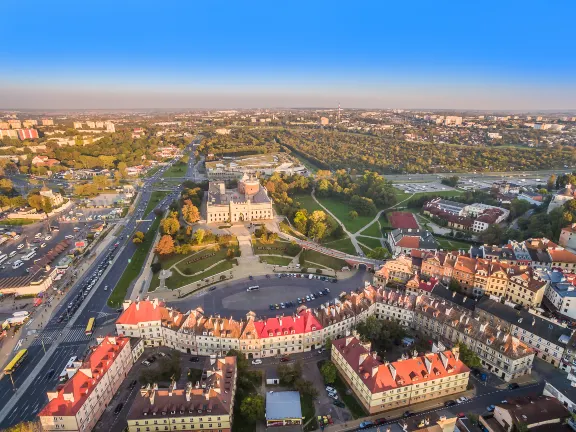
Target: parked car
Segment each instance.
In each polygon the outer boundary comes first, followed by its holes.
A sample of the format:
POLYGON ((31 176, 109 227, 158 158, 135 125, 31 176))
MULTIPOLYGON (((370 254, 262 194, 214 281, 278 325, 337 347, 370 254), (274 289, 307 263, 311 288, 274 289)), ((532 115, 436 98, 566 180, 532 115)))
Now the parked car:
POLYGON ((468 402, 470 399, 466 397, 461 397, 457 399, 456 398, 456 402, 460 404, 463 403, 468 402))
POLYGON ((520 385, 516 383, 512 383, 508 385, 508 389, 512 389, 511 390, 520 388, 520 385))
POLYGON ((374 426, 374 423, 371 421, 364 421, 359 424, 360 429, 365 429, 374 426))
POLYGON ((444 403, 445 408, 446 407, 449 407, 457 405, 457 402, 453 400, 449 400, 444 403))
POLYGON ((280 357, 280 362, 287 362, 291 360, 287 357, 282 357, 281 359, 280 357))
POLYGON ((193 357, 190 357, 189 361, 192 362, 198 362, 200 361, 199 357, 195 356, 191 356, 193 357))
POLYGON ((335 400, 331 403, 336 406, 341 408, 345 408, 347 406, 344 403, 338 400, 335 400))
POLYGON ((325 388, 327 392, 332 392, 332 393, 336 392, 336 389, 330 386, 326 386, 325 388))
POLYGON ((487 407, 487 411, 489 412, 493 412, 495 408, 495 405, 490 405, 487 407))
POLYGON ((119 414, 123 407, 123 403, 119 403, 116 407, 114 411, 114 414, 117 415, 119 414))
POLYGON ((260 359, 255 359, 251 361, 252 365, 258 365, 262 364, 262 360, 260 359))
POLYGON ((137 384, 137 380, 134 380, 130 383, 129 388, 131 391, 137 384))

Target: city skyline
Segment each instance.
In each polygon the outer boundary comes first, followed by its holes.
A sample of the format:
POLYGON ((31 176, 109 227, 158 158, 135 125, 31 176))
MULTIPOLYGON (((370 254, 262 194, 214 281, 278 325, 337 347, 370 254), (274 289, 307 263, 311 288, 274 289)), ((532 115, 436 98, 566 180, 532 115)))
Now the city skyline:
MULTIPOLYGON (((353 108, 391 108, 521 110, 575 110, 576 88, 572 75, 576 61, 570 45, 569 19, 573 5, 565 2, 561 15, 557 10, 532 7, 533 2, 485 3, 481 9, 474 5, 446 4, 441 8, 421 2, 408 6, 371 3, 352 10, 341 3, 291 4, 290 8, 272 10, 257 2, 249 8, 227 4, 178 5, 178 15, 170 8, 160 10, 129 2, 120 5, 104 0, 97 9, 82 6, 53 8, 38 1, 27 12, 28 26, 39 28, 50 22, 50 31, 43 31, 41 44, 35 31, 22 31, 15 20, 5 23, 5 32, 19 36, 0 49, 7 61, 0 73, 0 109, 77 109, 318 107, 338 105, 353 108)), ((17 5, 6 5, 6 13, 17 13, 17 5)))

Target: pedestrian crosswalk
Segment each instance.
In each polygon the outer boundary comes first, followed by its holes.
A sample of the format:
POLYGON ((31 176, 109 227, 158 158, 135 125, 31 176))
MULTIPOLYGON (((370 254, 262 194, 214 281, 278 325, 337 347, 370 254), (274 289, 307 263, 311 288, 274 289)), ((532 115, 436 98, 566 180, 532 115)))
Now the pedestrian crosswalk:
POLYGON ((37 346, 42 344, 42 341, 46 345, 52 344, 55 340, 60 339, 60 343, 73 342, 81 342, 88 341, 92 337, 85 334, 85 330, 84 327, 74 327, 69 330, 55 329, 47 330, 43 332, 32 342, 31 346, 37 346))

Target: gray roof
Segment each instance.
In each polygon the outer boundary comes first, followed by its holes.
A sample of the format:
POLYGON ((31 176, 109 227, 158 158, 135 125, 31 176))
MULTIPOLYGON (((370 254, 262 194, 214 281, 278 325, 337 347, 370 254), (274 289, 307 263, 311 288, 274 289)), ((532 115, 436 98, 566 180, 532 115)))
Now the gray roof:
POLYGON ((300 394, 296 391, 287 391, 283 392, 270 392, 266 393, 266 420, 272 420, 302 418, 302 414, 300 400, 300 394))
POLYGON ((555 344, 562 346, 559 340, 562 335, 571 335, 571 330, 529 313, 525 310, 517 310, 499 302, 484 297, 477 303, 476 308, 483 310, 499 318, 555 344))
POLYGON ((447 287, 441 283, 438 283, 433 289, 431 293, 434 297, 438 297, 449 301, 459 306, 461 306, 471 311, 475 311, 476 301, 472 298, 452 291, 447 287))
POLYGON ((390 233, 394 239, 394 242, 397 244, 404 236, 411 237, 419 237, 419 249, 427 249, 432 250, 438 248, 438 244, 436 240, 431 232, 427 230, 421 230, 406 228, 399 228, 391 231, 390 233))

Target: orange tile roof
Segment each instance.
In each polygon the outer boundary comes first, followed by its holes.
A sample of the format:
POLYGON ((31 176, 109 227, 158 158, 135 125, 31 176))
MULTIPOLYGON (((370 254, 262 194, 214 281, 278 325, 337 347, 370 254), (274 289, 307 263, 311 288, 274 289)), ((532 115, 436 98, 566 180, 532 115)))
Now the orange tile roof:
POLYGON ((410 236, 404 236, 397 244, 397 246, 407 248, 419 248, 420 241, 420 237, 410 236))
POLYGON ((572 263, 576 263, 576 254, 564 249, 549 248, 548 251, 551 257, 553 262, 572 263))
POLYGON ((119 324, 136 325, 141 322, 157 321, 161 321, 163 316, 162 308, 165 310, 164 303, 155 299, 153 300, 145 300, 132 302, 123 312, 119 317, 115 323, 119 324))
POLYGON ((359 377, 372 393, 377 393, 437 379, 462 373, 469 372, 469 368, 464 365, 461 361, 456 359, 453 351, 445 351, 441 353, 433 353, 387 364, 380 362, 374 353, 370 353, 369 349, 354 337, 333 340, 333 348, 338 351, 357 373, 359 377))
POLYGON ((49 401, 47 405, 39 412, 38 416, 74 416, 81 408, 90 394, 100 381, 110 367, 117 356, 129 342, 129 337, 113 337, 107 336, 100 344, 96 346, 92 352, 72 378, 58 390, 57 397, 49 401), (87 376, 83 370, 89 369, 92 377, 87 376))

